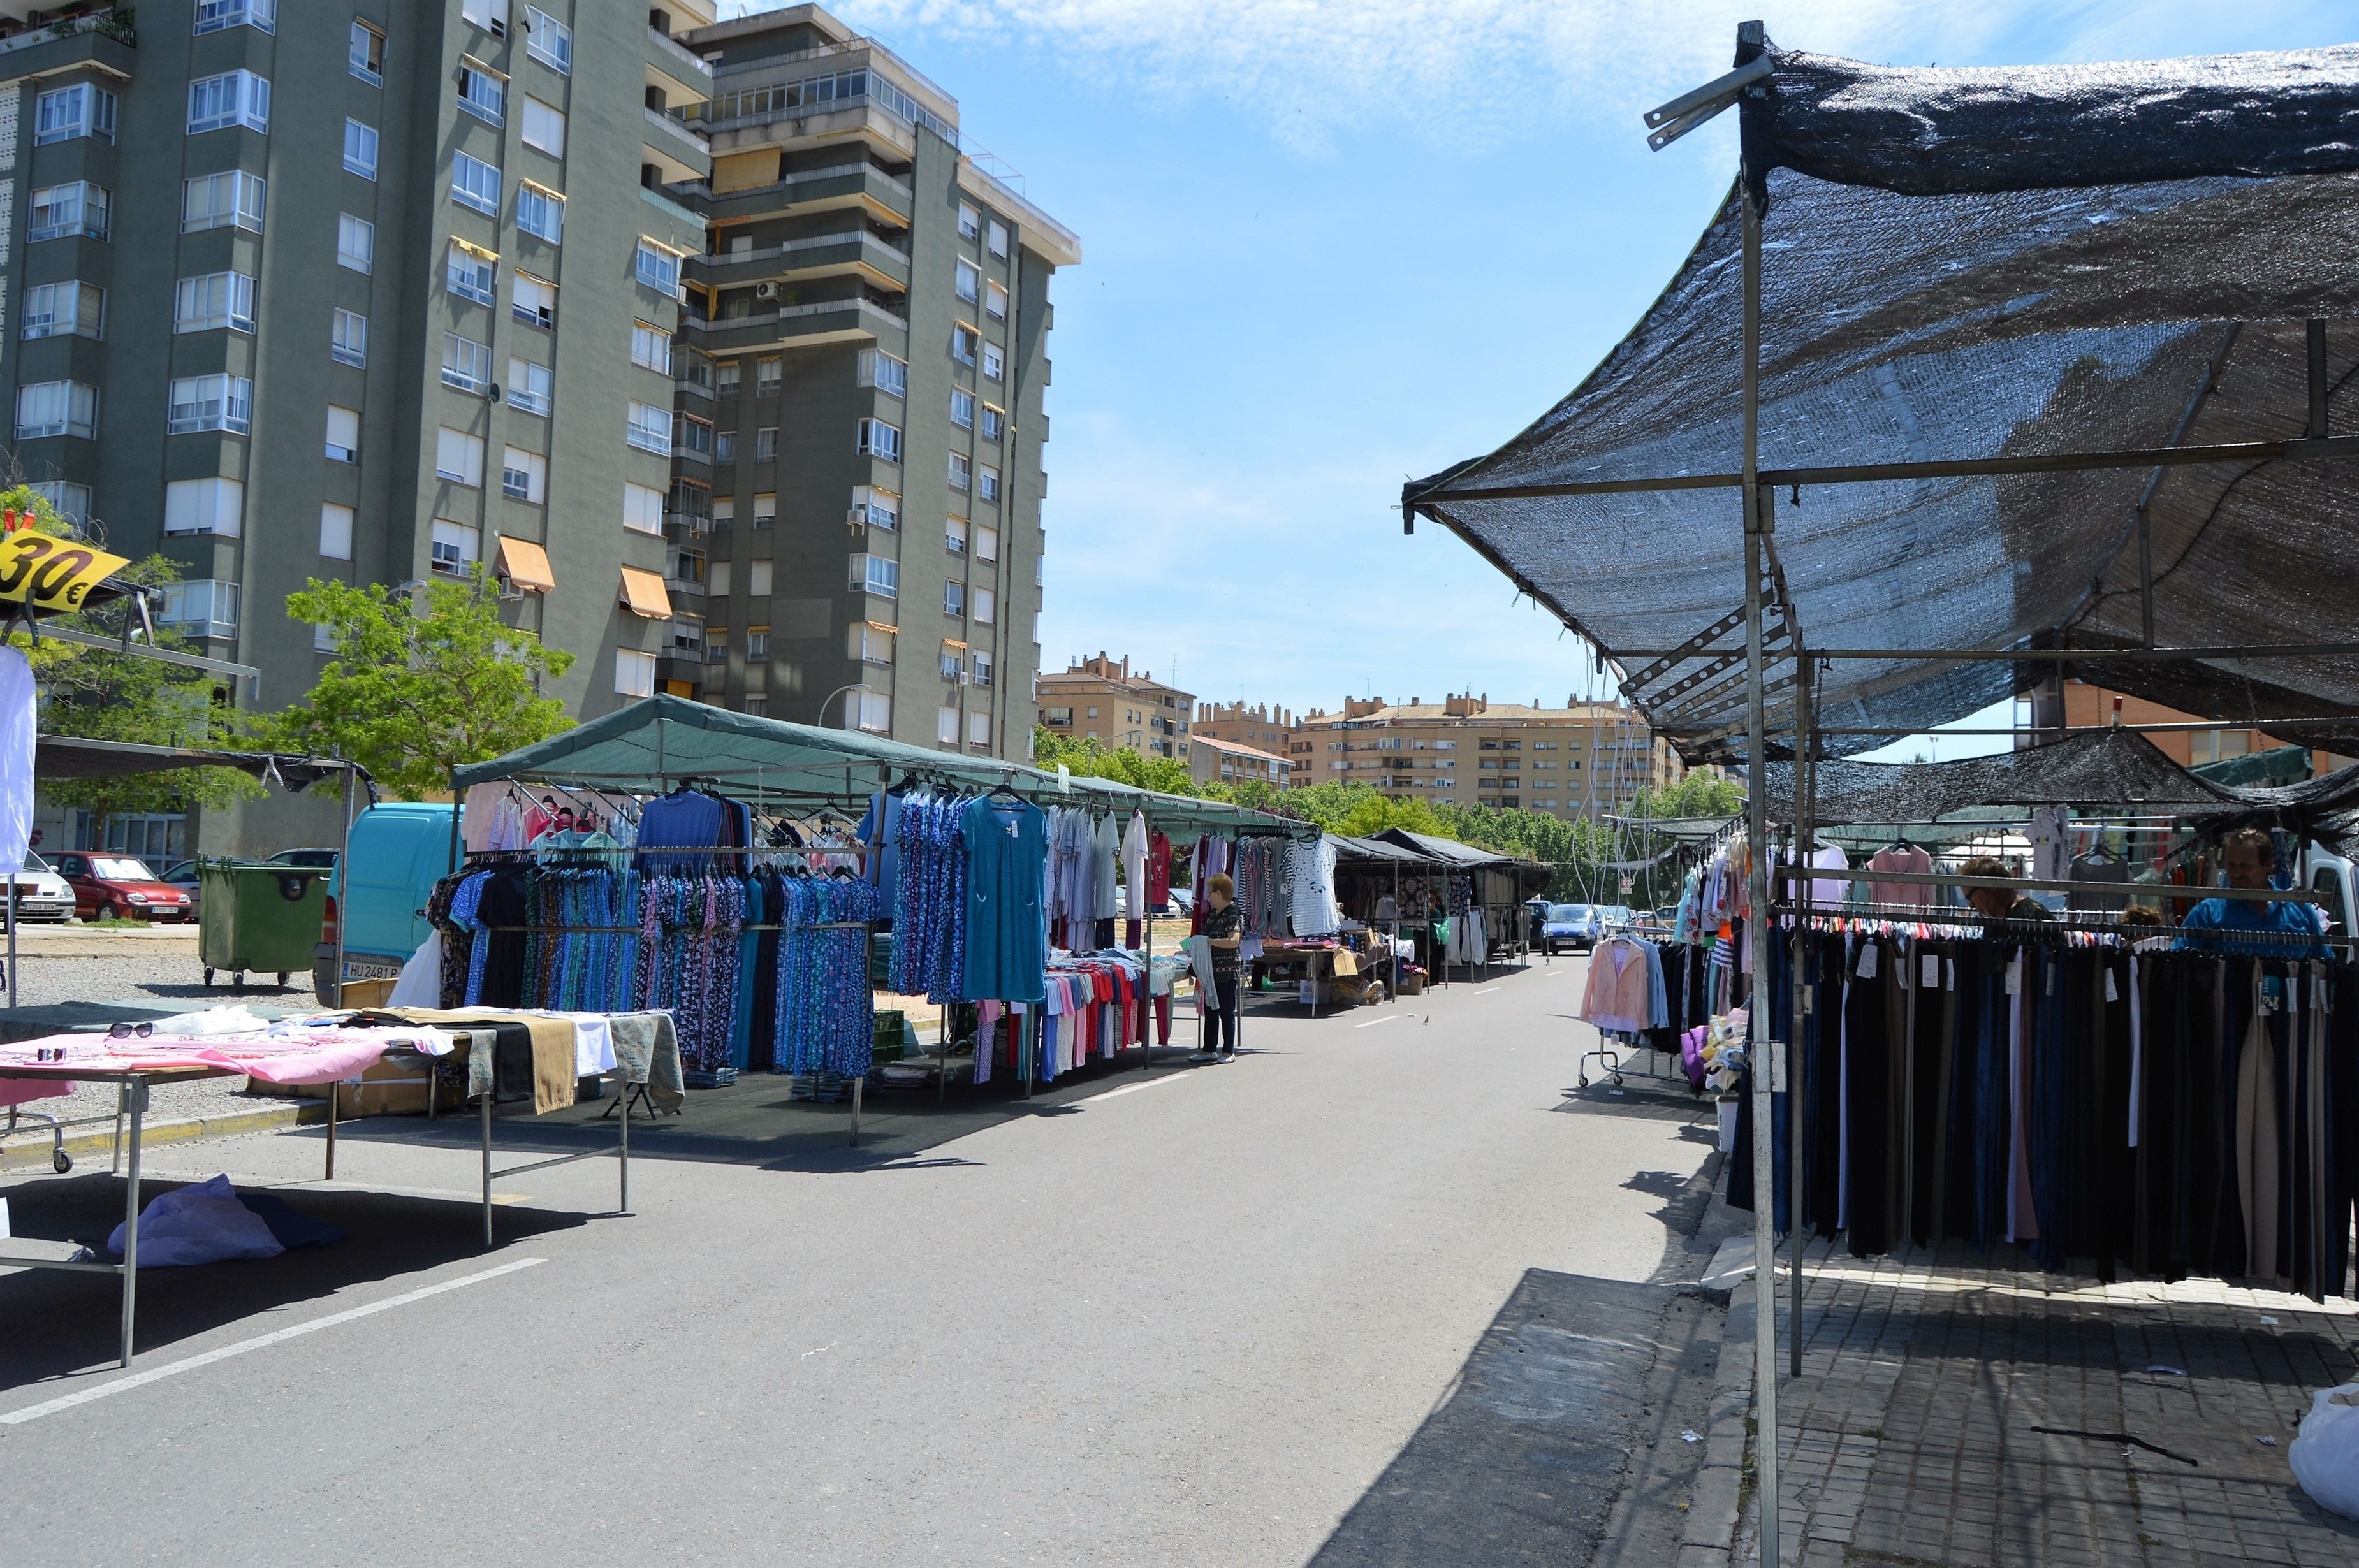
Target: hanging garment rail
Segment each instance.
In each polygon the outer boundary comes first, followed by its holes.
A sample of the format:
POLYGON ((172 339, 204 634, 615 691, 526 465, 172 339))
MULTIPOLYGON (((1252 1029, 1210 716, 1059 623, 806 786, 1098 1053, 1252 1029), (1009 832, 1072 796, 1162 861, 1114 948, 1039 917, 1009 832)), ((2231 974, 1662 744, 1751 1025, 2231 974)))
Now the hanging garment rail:
POLYGON ((2099 889, 2111 897, 2149 890, 2158 897, 2204 899, 2215 897, 2250 902, 2324 903, 2324 898, 2310 890, 2242 889, 2155 883, 2095 883, 2065 880, 1975 877, 1951 873, 1839 870, 1780 865, 1773 875, 1784 882, 1828 881, 1884 882, 1897 884, 2087 893, 2099 889))

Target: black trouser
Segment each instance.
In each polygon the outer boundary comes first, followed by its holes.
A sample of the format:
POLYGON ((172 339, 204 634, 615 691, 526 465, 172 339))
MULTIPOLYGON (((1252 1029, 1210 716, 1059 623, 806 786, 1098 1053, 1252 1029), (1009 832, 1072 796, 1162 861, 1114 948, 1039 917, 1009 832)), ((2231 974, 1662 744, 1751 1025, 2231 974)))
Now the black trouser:
POLYGON ((1234 1051, 1237 1044, 1237 1022, 1239 1002, 1237 972, 1214 970, 1214 1006, 1207 1014, 1204 1049, 1234 1051))

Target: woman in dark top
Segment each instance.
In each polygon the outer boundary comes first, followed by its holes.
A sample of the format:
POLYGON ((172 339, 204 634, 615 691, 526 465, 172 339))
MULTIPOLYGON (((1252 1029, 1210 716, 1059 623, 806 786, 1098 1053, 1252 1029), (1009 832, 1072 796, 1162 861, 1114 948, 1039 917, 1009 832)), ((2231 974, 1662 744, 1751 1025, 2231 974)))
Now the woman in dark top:
POLYGON ((1198 1054, 1199 1060, 1234 1061, 1237 1040, 1238 974, 1242 933, 1242 912, 1234 904, 1234 881, 1227 873, 1216 873, 1207 879, 1205 890, 1207 908, 1201 929, 1211 949, 1214 990, 1205 1049, 1198 1054))

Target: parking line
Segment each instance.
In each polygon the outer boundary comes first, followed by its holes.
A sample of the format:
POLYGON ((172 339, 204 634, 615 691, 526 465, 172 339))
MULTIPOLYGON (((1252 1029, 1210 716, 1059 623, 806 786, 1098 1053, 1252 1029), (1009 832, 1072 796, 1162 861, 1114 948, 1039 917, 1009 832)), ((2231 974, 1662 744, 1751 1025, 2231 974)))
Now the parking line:
POLYGON ((0 1413, 0 1424, 21 1424, 124 1391, 342 1324, 529 1268, 547 1261, 540 1258, 526 1258, 473 1274, 436 1283, 160 1366, 128 1373, 124 1377, 16 1411, 0 1413))
POLYGON ((1165 1076, 1126 1085, 1085 1098, 1076 1103, 1085 1104, 1181 1081, 1190 1075, 1174 1072, 1165 1076))
POLYGON ((1400 1021, 1398 1015, 1391 1015, 1354 1025, 1354 1029, 1362 1029, 1377 1026, 1400 1021))

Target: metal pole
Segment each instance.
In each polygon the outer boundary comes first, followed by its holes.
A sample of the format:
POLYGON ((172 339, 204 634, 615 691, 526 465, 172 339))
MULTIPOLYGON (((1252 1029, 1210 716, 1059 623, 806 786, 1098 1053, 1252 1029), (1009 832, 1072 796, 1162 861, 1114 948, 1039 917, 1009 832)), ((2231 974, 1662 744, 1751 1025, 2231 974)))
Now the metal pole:
POLYGON ((852 1089, 849 1146, 854 1147, 858 1145, 864 1082, 864 1076, 853 1077, 852 1089))
MULTIPOLYGON (((342 1007, 342 990, 346 970, 345 915, 350 903, 350 851, 355 774, 350 762, 344 764, 342 795, 342 823, 334 886, 340 896, 333 946, 332 992, 323 1000, 329 1006, 342 1007)), ((458 813, 454 796, 453 819, 455 824, 458 813)))
MULTIPOLYGON (((488 1087, 480 1098, 483 1223, 484 1244, 487 1249, 493 1245, 492 1180, 492 1095, 488 1087)), ((475 1041, 490 1032, 477 1030, 470 1039, 471 1054, 475 1046, 475 1041)), ((628 1108, 626 1100, 624 1112, 627 1118, 628 1108)))
POLYGON ((323 1180, 331 1181, 334 1180, 338 1122, 339 1082, 332 1079, 328 1086, 328 1111, 325 1158, 323 1180))
MULTIPOLYGON (((1768 526, 1758 477, 1760 388, 1761 212, 1747 172, 1742 182, 1743 362, 1742 380, 1748 796, 1752 934, 1758 952, 1768 905, 1763 569, 1763 535, 1768 526)), ((1779 1562, 1779 1512, 1773 1155, 1774 1121, 1768 1017, 1759 996, 1750 998, 1756 1280, 1755 1283, 1757 1425, 1756 1471, 1760 1498, 1759 1563, 1772 1568, 1779 1562)))
POLYGON ((1791 1019, 1785 1080, 1788 1098, 1790 1292, 1788 1361, 1789 1376, 1799 1378, 1802 1371, 1804 1140, 1801 1045, 1810 1011, 1804 984, 1805 924, 1812 906, 1814 885, 1807 874, 1815 865, 1815 769, 1811 704, 1811 670, 1807 654, 1801 654, 1798 672, 1794 797, 1796 870, 1806 873, 1796 885, 1798 913, 1790 946, 1791 1019))
MULTIPOLYGON (((460 869, 461 861, 462 798, 459 790, 457 771, 454 767, 451 778, 452 810, 448 842, 448 863, 446 874, 454 873, 460 869)), ((342 974, 340 969, 338 979, 341 986, 342 974)))
POLYGON ((618 1084, 623 1099, 618 1147, 619 1178, 618 1213, 626 1216, 630 1213, 628 1191, 629 1162, 628 1128, 632 1086, 626 1069, 617 1073, 618 1084))
POLYGON ((19 883, 12 874, 9 883, 9 896, 7 914, 7 1009, 14 1010, 20 1005, 20 970, 17 949, 17 926, 19 912, 19 883))
POLYGON ((120 1366, 128 1369, 133 1363, 141 1187, 141 1136, 148 1089, 145 1079, 135 1077, 125 1082, 125 1096, 129 1107, 130 1132, 125 1205, 125 1238, 124 1253, 120 1366))

